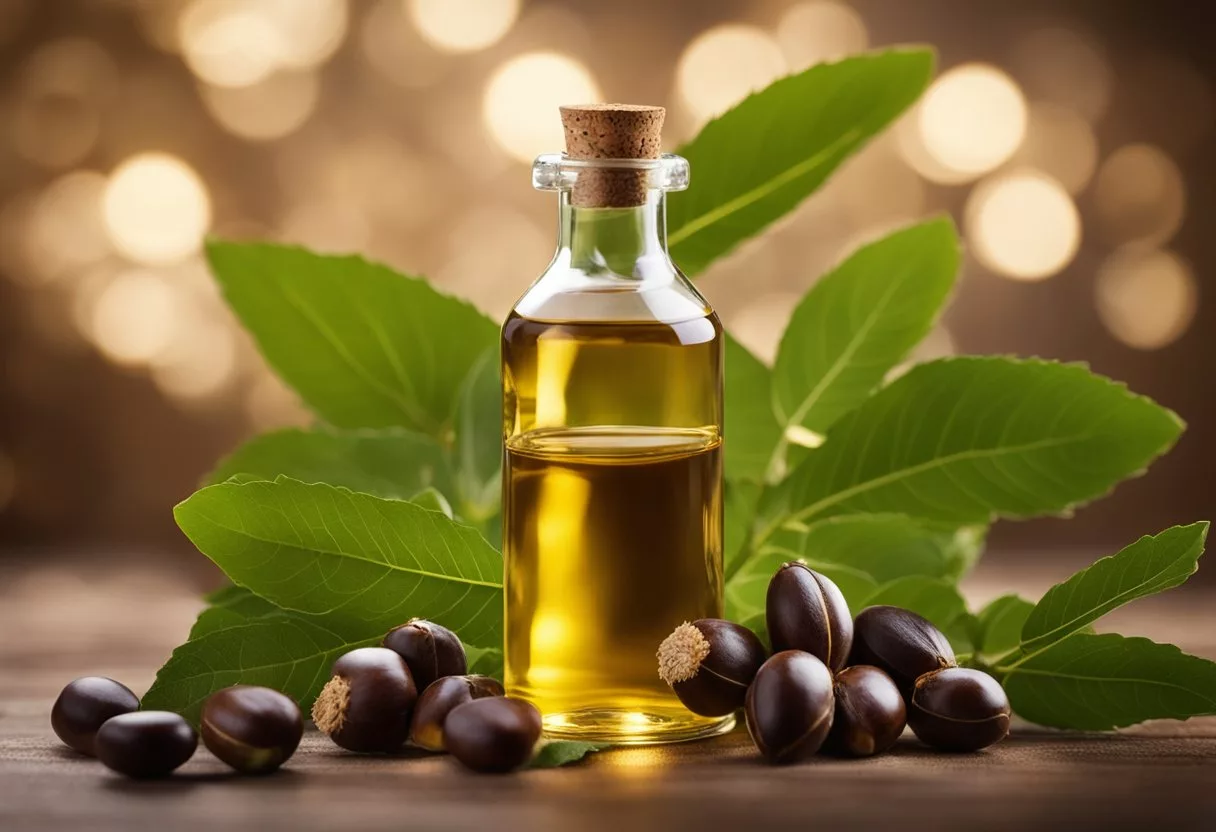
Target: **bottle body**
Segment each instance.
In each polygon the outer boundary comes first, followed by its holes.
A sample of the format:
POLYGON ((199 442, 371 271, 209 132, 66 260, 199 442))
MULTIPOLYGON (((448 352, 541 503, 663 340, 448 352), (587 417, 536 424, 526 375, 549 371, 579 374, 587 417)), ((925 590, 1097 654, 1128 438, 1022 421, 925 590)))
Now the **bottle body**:
POLYGON ((728 730, 733 720, 700 717, 688 711, 658 676, 655 654, 660 641, 682 622, 723 614, 722 526, 722 330, 714 313, 669 262, 664 248, 648 259, 642 237, 622 247, 614 221, 640 227, 652 213, 661 225, 662 196, 656 192, 653 203, 630 213, 581 213, 563 201, 563 246, 547 272, 519 302, 503 326, 504 432, 504 541, 506 612, 505 679, 508 694, 532 701, 542 712, 549 735, 622 743, 676 741, 728 730), (595 237, 581 256, 578 252, 580 234, 595 237), (631 252, 614 263, 607 251, 631 252))

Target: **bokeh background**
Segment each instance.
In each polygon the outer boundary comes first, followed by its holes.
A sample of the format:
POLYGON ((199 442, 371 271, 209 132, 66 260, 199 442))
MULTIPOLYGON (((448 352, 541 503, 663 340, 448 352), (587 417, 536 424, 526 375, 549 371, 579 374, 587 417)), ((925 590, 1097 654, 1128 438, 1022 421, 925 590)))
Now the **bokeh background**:
POLYGON ((173 525, 170 512, 220 455, 257 431, 308 421, 292 394, 276 381, 220 302, 199 256, 204 235, 293 241, 327 251, 358 251, 421 275, 500 318, 548 260, 554 240, 553 199, 529 188, 529 160, 562 145, 556 105, 598 99, 667 105, 671 149, 750 90, 810 64, 889 44, 920 42, 938 47, 940 74, 919 107, 847 165, 795 215, 715 266, 701 284, 730 329, 768 358, 794 303, 824 270, 865 239, 932 212, 949 211, 959 222, 969 248, 957 300, 919 356, 1004 352, 1082 361, 1179 411, 1192 426, 1173 455, 1074 519, 1001 524, 991 539, 995 560, 1078 546, 1102 552, 1168 525, 1216 515, 1211 476, 1216 456, 1216 314, 1212 278, 1216 257, 1216 55, 1207 2, 1086 0, 698 0, 694 2, 529 0, 0 0, 0 566, 72 551, 95 562, 155 562, 202 585, 215 578, 173 525))

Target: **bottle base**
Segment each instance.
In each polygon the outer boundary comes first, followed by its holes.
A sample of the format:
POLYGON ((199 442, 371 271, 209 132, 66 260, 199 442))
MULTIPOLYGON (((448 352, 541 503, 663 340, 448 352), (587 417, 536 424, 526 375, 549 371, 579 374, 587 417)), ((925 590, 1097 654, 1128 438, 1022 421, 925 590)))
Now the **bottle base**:
POLYGON ((543 722, 545 736, 551 739, 576 740, 587 742, 599 742, 617 745, 647 745, 675 743, 703 739, 728 733, 737 723, 733 714, 723 717, 700 717, 686 710, 648 711, 621 709, 590 709, 544 715, 543 722))

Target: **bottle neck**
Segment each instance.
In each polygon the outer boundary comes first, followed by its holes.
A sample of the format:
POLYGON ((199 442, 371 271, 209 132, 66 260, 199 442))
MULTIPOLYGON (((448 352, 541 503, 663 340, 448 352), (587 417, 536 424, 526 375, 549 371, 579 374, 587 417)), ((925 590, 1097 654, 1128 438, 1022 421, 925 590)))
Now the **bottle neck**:
POLYGON ((567 258, 571 267, 589 274, 611 273, 619 277, 643 279, 652 275, 669 274, 671 269, 666 238, 665 194, 659 189, 650 189, 643 205, 624 208, 590 208, 573 206, 570 191, 560 191, 559 257, 567 258))

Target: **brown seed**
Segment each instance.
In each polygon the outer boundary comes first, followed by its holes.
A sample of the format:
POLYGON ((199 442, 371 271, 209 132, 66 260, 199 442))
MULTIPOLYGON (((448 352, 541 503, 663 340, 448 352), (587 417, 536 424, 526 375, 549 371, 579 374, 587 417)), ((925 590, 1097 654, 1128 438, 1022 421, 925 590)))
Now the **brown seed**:
POLYGON ((444 731, 443 727, 450 712, 458 706, 475 699, 504 695, 504 689, 498 681, 490 677, 477 675, 444 676, 428 686, 418 699, 413 716, 410 737, 413 744, 425 749, 438 752, 446 750, 444 731))
POLYGON ((116 716, 107 721, 97 733, 95 747, 98 759, 109 768, 132 778, 148 779, 166 776, 190 759, 197 747, 198 738, 193 728, 178 714, 162 711, 141 711, 116 716))
POLYGON ((382 646, 396 652, 406 661, 418 690, 423 691, 438 678, 451 675, 463 675, 467 673, 467 660, 464 648, 460 640, 451 630, 424 619, 412 619, 406 623, 393 629, 383 639, 382 646))
POLYGON ((76 679, 63 689, 53 706, 51 714, 52 728, 61 740, 76 751, 91 756, 96 756, 94 745, 97 732, 106 721, 115 716, 136 711, 140 705, 140 700, 132 691, 120 683, 109 678, 93 676, 76 679))
POLYGON ((370 647, 356 649, 343 655, 334 663, 333 674, 313 706, 312 717, 317 727, 341 747, 358 752, 392 752, 398 750, 408 737, 417 692, 410 670, 400 655, 390 649, 370 647))
POLYGON ((835 712, 832 727, 822 749, 841 756, 866 757, 887 751, 896 741, 905 727, 906 707, 898 688, 888 675, 876 667, 865 665, 857 665, 843 670, 836 674, 834 686, 835 712))
POLYGON ((849 661, 850 665, 868 664, 878 667, 892 678, 906 700, 910 697, 916 680, 923 674, 956 664, 954 653, 945 636, 930 622, 916 613, 896 607, 879 605, 862 610, 855 619, 853 646, 849 661))
POLYGON ((774 651, 801 650, 817 657, 834 671, 844 667, 853 642, 853 622, 846 601, 835 583, 801 563, 791 562, 783 565, 774 575, 769 584, 766 602, 766 622, 774 651))
POLYGON ((541 714, 533 705, 523 700, 505 697, 485 697, 460 705, 450 712, 444 725, 447 750, 463 765, 478 772, 499 773, 510 771, 523 765, 531 759, 534 747, 542 732, 541 714))
POLYGON ((1008 734, 1011 710, 1007 696, 999 683, 989 675, 978 670, 963 668, 947 668, 925 674, 916 681, 908 713, 908 724, 919 739, 934 748, 951 751, 976 751, 998 742, 1008 734))
POLYGON ((811 654, 800 651, 784 651, 773 655, 758 671, 746 697, 746 721, 748 730, 756 746, 769 761, 775 763, 792 763, 806 759, 818 751, 833 723, 834 699, 831 674, 824 663, 811 654))
POLYGON ((657 653, 660 678, 671 686, 684 705, 697 714, 707 716, 722 716, 733 712, 744 705, 748 687, 768 655, 764 645, 752 631, 738 624, 720 619, 700 619, 681 624, 661 644, 657 653))
POLYGON ((296 750, 302 737, 303 723, 300 710, 295 701, 278 691, 263 687, 238 685, 215 692, 205 701, 201 714, 201 733, 204 744, 216 757, 242 773, 253 774, 269 773, 279 768, 296 750))

